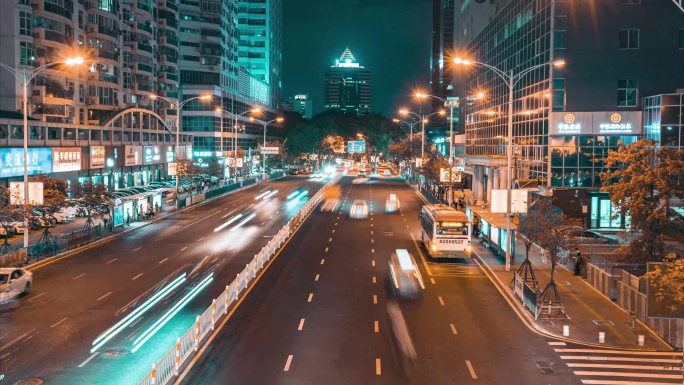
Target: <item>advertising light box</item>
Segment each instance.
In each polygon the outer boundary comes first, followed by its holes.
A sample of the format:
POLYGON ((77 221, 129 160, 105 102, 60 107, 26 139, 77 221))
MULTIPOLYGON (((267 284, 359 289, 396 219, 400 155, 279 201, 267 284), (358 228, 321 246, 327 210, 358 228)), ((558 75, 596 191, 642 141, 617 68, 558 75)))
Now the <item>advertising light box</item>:
POLYGON ((81 147, 56 147, 52 149, 52 159, 53 161, 52 172, 60 172, 77 171, 81 170, 81 147))
POLYGON ((52 173, 52 148, 28 148, 28 158, 24 162, 23 148, 0 148, 0 177, 3 178, 17 176, 23 176, 24 172, 24 164, 27 165, 29 175, 52 173))
POLYGON ((105 146, 90 146, 90 169, 99 169, 105 167, 105 146))
POLYGON ((124 147, 125 159, 124 165, 127 166, 142 165, 142 146, 135 146, 127 145, 124 147))
POLYGON ((365 153, 365 141, 348 141, 348 153, 352 154, 353 153, 365 153))
POLYGON ((145 146, 143 149, 143 164, 153 164, 162 162, 162 146, 145 146))

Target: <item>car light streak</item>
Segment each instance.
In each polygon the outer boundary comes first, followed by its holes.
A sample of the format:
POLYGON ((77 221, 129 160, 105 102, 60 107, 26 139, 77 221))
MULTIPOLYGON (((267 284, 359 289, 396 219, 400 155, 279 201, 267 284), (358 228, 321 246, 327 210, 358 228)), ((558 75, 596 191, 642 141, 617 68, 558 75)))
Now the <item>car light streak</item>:
POLYGON ((274 190, 276 191, 273 191, 268 194, 263 198, 266 199, 267 199, 275 195, 276 193, 277 195, 278 190, 274 190))
POLYGON ((157 293, 140 307, 135 310, 128 315, 105 332, 96 338, 92 344, 96 345, 91 349, 91 353, 93 353, 108 341, 137 319, 139 317, 173 290, 186 280, 186 275, 184 272, 183 274, 162 290, 157 293))
POLYGON ((187 294, 173 307, 159 319, 155 323, 152 327, 147 330, 133 342, 135 345, 131 352, 134 353, 141 348, 144 344, 186 305, 204 288, 213 280, 213 273, 212 273, 207 277, 187 294))
POLYGON ((225 223, 218 227, 214 229, 214 232, 217 232, 228 226, 233 223, 237 220, 243 216, 243 214, 238 214, 225 223))
POLYGON ((271 191, 267 190, 261 194, 260 194, 254 198, 256 199, 254 200, 258 200, 265 196, 269 194, 270 192, 271 191))
POLYGON ((289 200, 292 199, 300 193, 296 190, 294 191, 287 196, 288 201, 289 200))
POLYGON ((256 216, 256 214, 252 214, 246 218, 242 221, 236 226, 230 230, 231 232, 239 228, 245 224, 247 222, 256 216))

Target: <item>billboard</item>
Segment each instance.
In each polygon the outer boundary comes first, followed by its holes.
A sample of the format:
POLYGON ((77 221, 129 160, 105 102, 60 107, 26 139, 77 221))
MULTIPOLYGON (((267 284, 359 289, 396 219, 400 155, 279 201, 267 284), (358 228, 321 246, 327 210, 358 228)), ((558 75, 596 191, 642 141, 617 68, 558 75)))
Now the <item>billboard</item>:
POLYGON ((642 111, 598 111, 596 112, 552 112, 550 115, 549 130, 551 135, 637 135, 641 133, 642 129, 642 111))
POLYGON ((261 146, 260 151, 262 154, 271 154, 275 155, 279 154, 279 147, 262 147, 261 146))
MULTIPOLYGON (((39 205, 43 204, 44 194, 44 186, 43 182, 28 182, 29 191, 28 198, 30 204, 34 204, 39 205)), ((24 205, 24 197, 25 191, 24 186, 24 182, 10 182, 10 203, 17 205, 24 205)))
POLYGON ((162 146, 143 146, 143 164, 147 164, 162 163, 162 146))
POLYGON ((90 169, 95 169, 104 168, 105 164, 105 146, 90 146, 90 159, 89 163, 90 169))
POLYGON ((124 155, 125 153, 124 160, 125 158, 124 166, 142 165, 142 146, 137 146, 125 145, 124 148, 124 155))
POLYGON ((348 141, 348 150, 347 152, 351 154, 354 153, 365 153, 365 141, 348 141))
POLYGON ((462 175, 460 169, 457 167, 452 167, 450 168, 440 168, 440 182, 453 183, 462 183, 462 175))
POLYGON ((26 163, 29 175, 52 173, 52 148, 28 148, 28 157, 24 163, 23 148, 0 148, 0 178, 19 176, 23 176, 24 172, 24 164, 26 163))
POLYGON ((176 176, 177 174, 177 163, 175 162, 169 162, 168 165, 168 176, 176 176))
POLYGON ((169 145, 165 147, 165 149, 166 163, 175 162, 175 155, 174 151, 173 146, 169 145))
POLYGON ((77 171, 81 170, 81 147, 54 147, 52 150, 52 159, 53 161, 52 172, 60 172, 77 171))
MULTIPOLYGON (((511 192, 511 213, 527 213, 528 190, 512 189, 511 192)), ((507 190, 499 190, 491 189, 491 213, 507 213, 507 190)))

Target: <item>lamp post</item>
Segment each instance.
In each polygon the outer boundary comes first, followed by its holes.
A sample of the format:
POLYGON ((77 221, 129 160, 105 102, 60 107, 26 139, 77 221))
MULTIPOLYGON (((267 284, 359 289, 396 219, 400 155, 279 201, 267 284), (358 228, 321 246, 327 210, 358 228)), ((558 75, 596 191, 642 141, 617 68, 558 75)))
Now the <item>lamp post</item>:
POLYGON ((450 140, 449 163, 453 165, 453 158, 454 154, 453 149, 453 143, 454 139, 453 132, 453 112, 455 107, 459 105, 458 101, 454 100, 449 100, 433 95, 426 94, 422 93, 417 93, 414 95, 418 98, 429 98, 427 97, 433 98, 439 100, 443 102, 445 107, 449 109, 450 113, 450 124, 449 122, 450 140))
POLYGON ((83 64, 84 60, 82 57, 75 57, 66 59, 62 61, 47 63, 39 67, 31 69, 27 68, 20 69, 14 68, 0 62, 0 67, 9 71, 20 83, 23 89, 23 152, 24 158, 23 162, 24 166, 24 241, 24 248, 28 248, 29 238, 28 211, 29 196, 28 179, 28 165, 27 163, 28 157, 28 85, 41 71, 58 64, 64 64, 70 66, 83 64))
MULTIPOLYGON (((181 102, 177 99, 156 95, 151 95, 150 98, 154 100, 159 99, 163 100, 169 103, 175 109, 177 118, 176 125, 176 142, 175 159, 177 166, 180 155, 178 151, 180 143, 180 135, 181 113, 182 109, 185 105, 191 101, 196 100, 211 100, 213 95, 201 95, 187 99, 181 102)), ((178 208, 179 192, 179 184, 180 178, 177 171, 176 173, 176 187, 175 191, 176 197, 176 208, 178 208)))
POLYGON ((566 63, 562 60, 556 60, 536 65, 515 74, 512 68, 508 73, 488 64, 459 58, 455 58, 453 63, 464 65, 477 65, 482 66, 494 72, 502 79, 509 89, 507 135, 507 183, 506 187, 507 195, 507 208, 506 215, 507 219, 506 234, 506 263, 505 270, 510 272, 511 262, 511 207, 512 161, 513 122, 513 113, 514 87, 525 75, 534 70, 546 66, 561 66, 566 63))
MULTIPOLYGON (((279 122, 279 123, 284 121, 284 118, 280 117, 267 121, 265 121, 257 119, 252 119, 256 122, 260 123, 263 127, 263 140, 262 149, 265 147, 266 143, 266 136, 267 128, 269 124, 275 122, 279 122)), ((262 150, 262 162, 263 162, 262 167, 263 167, 262 178, 262 180, 265 175, 266 168, 265 155, 262 150)))
MULTIPOLYGON (((231 113, 233 116, 234 141, 234 149, 233 172, 233 177, 237 178, 236 174, 237 170, 237 125, 238 117, 242 116, 248 113, 258 113, 262 110, 258 108, 254 108, 243 112, 238 114, 231 113)), ((222 114, 227 111, 220 109, 220 111, 222 114)))
POLYGON ((411 111, 404 109, 399 111, 400 114, 413 116, 419 119, 421 123, 422 138, 421 139, 421 160, 424 156, 425 134, 425 123, 427 123, 429 117, 438 114, 444 115, 446 111, 442 110, 429 114, 425 115, 421 115, 411 111))

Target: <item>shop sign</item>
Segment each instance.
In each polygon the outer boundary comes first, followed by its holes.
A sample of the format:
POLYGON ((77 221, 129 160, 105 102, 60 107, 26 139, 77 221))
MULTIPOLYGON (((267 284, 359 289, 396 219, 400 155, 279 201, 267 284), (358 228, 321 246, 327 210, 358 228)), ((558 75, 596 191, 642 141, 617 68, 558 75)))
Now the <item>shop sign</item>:
POLYGON ((144 158, 143 159, 143 164, 147 164, 162 163, 161 146, 145 146, 143 149, 144 158))
POLYGON ((355 153, 365 153, 365 149, 366 145, 365 141, 348 141, 348 153, 352 154, 355 153))
POLYGON ((52 156, 53 163, 52 172, 60 172, 77 171, 81 170, 81 147, 56 147, 51 150, 53 151, 52 156))
POLYGON ((175 160, 175 154, 173 148, 173 146, 167 146, 165 150, 166 156, 166 161, 167 163, 174 162, 175 160))
POLYGON ((95 169, 104 168, 105 164, 105 146, 90 146, 90 169, 95 169))
POLYGON ((641 133, 642 111, 599 111, 597 112, 552 112, 550 118, 550 135, 637 135, 641 133))
POLYGON ((193 153, 194 157, 211 157, 214 155, 212 151, 196 151, 193 153))
POLYGON ((127 166, 142 165, 142 146, 135 146, 127 145, 124 147, 125 161, 124 165, 127 166))
POLYGON ((19 176, 23 176, 24 172, 24 165, 27 165, 29 175, 42 174, 48 174, 52 172, 52 148, 28 148, 28 158, 24 160, 23 148, 0 148, 0 178, 19 176))
MULTIPOLYGON (((42 205, 44 197, 44 186, 43 182, 28 182, 29 191, 28 195, 29 203, 36 205, 42 205)), ((23 205, 25 196, 24 182, 10 182, 10 203, 17 205, 23 205)))

